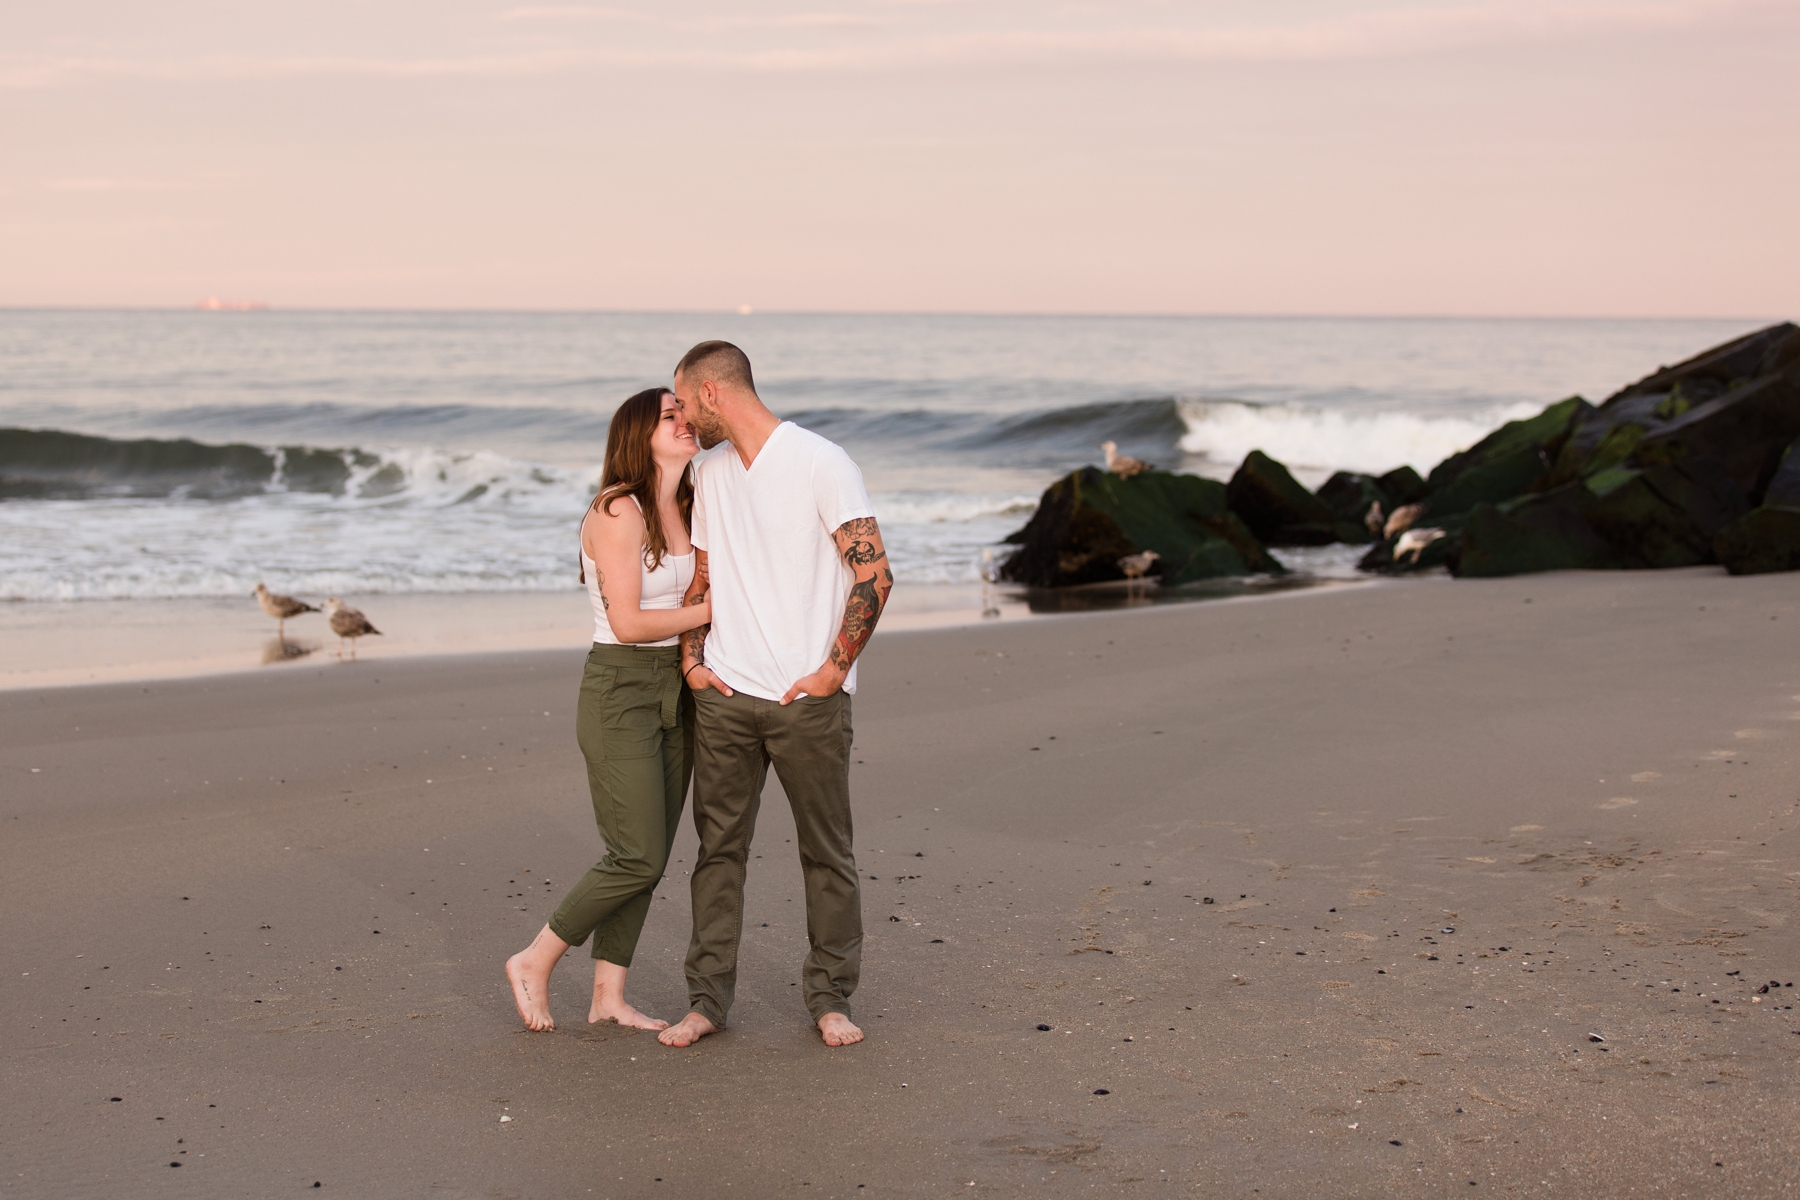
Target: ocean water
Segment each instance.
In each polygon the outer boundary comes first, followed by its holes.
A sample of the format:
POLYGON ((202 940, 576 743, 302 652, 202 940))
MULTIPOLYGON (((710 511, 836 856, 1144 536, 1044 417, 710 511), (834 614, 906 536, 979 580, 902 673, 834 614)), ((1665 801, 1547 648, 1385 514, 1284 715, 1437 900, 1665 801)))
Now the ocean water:
MULTIPOLYGON (((1655 368, 1757 327, 1758 321, 1661 321, 893 315, 0 310, 0 599, 23 601, 246 595, 258 580, 299 595, 561 590, 575 587, 575 528, 597 481, 609 413, 628 393, 667 381, 674 362, 694 341, 722 336, 746 348, 770 407, 842 444, 862 465, 901 582, 943 585, 978 581, 982 553, 1027 520, 1042 489, 1064 471, 1099 459, 1102 440, 1159 465, 1225 479, 1250 449, 1266 450, 1314 486, 1338 468, 1380 472, 1407 463, 1423 470, 1507 420, 1576 392, 1596 401, 1655 368)), ((1347 571, 1347 556, 1311 553, 1292 564, 1321 574, 1347 571)))

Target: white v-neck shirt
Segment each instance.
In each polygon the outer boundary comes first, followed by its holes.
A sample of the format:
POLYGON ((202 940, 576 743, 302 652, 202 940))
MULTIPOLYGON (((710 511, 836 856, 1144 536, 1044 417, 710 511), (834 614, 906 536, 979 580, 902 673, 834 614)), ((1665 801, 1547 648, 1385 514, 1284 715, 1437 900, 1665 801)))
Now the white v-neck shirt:
MULTIPOLYGON (((874 516, 859 468, 839 446, 790 422, 779 424, 747 470, 735 448, 727 442, 696 467, 691 542, 707 553, 713 621, 705 645, 705 662, 732 690, 778 701, 796 681, 825 665, 842 621, 853 575, 839 555, 833 535, 846 521, 874 516)), ((854 663, 842 688, 848 694, 857 690, 854 663)))

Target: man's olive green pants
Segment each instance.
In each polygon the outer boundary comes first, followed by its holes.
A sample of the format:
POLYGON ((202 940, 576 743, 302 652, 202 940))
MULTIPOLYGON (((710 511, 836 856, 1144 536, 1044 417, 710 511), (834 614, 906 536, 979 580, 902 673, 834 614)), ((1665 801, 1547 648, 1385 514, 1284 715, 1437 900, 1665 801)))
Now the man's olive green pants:
POLYGON ((571 945, 580 945, 593 935, 593 957, 629 968, 655 889, 663 874, 675 838, 693 766, 693 706, 680 675, 679 648, 596 644, 588 657, 579 695, 576 726, 578 741, 585 759, 594 813, 607 852, 564 897, 548 924, 552 933, 571 945))
POLYGON ((850 696, 802 697, 787 705, 739 693, 728 698, 712 688, 693 693, 696 705, 694 820, 700 844, 691 884, 694 930, 685 964, 691 1008, 722 1028, 733 1000, 742 925, 746 863, 769 765, 773 765, 793 812, 804 884, 809 948, 802 970, 803 999, 815 1022, 829 1011, 849 1015, 849 999, 858 984, 863 937, 858 876, 854 859, 848 765, 853 736, 850 696))

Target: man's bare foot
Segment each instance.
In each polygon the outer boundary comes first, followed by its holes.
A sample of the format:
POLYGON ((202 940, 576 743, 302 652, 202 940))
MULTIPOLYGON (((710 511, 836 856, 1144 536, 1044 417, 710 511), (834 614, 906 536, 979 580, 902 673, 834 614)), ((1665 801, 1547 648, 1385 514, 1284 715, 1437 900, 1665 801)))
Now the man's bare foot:
POLYGON ((517 1009, 525 1025, 533 1031, 549 1031, 554 1029, 554 1023, 548 1008, 547 999, 550 970, 542 966, 529 948, 513 956, 506 962, 505 971, 510 984, 517 1009))
POLYGON ((816 1022, 827 1046, 838 1047, 855 1044, 863 1040, 864 1035, 860 1028, 854 1025, 844 1013, 828 1012, 816 1022))
POLYGON ((663 1029, 658 1036, 658 1040, 665 1045, 678 1048, 692 1045, 703 1037, 717 1032, 717 1027, 709 1019, 697 1012, 691 1012, 676 1024, 663 1029))

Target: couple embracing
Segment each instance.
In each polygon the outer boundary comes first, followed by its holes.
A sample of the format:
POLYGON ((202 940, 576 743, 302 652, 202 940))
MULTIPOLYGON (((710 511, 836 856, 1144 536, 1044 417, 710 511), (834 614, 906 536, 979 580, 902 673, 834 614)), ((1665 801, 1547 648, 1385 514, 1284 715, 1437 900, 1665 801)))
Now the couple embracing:
POLYGON ((749 849, 768 768, 772 764, 792 807, 803 874, 809 943, 801 980, 806 1007, 828 1046, 863 1040, 850 1017, 863 940, 848 788, 856 666, 894 582, 859 470, 839 446, 774 415, 757 396, 748 357, 731 343, 710 340, 691 349, 676 369, 673 388, 641 392, 621 405, 609 428, 602 486, 582 523, 580 556, 597 626, 578 701, 577 732, 606 854, 568 893, 531 945, 505 964, 517 1008, 529 1029, 551 1030, 547 981, 564 953, 592 937, 595 979, 589 1018, 657 1031, 665 1045, 684 1047, 724 1027, 734 994, 749 849), (693 929, 685 964, 690 1012, 673 1026, 640 1013, 623 997, 627 970, 677 831, 691 778, 699 848, 691 878, 693 929), (721 443, 729 444, 690 472, 691 458, 721 443))

